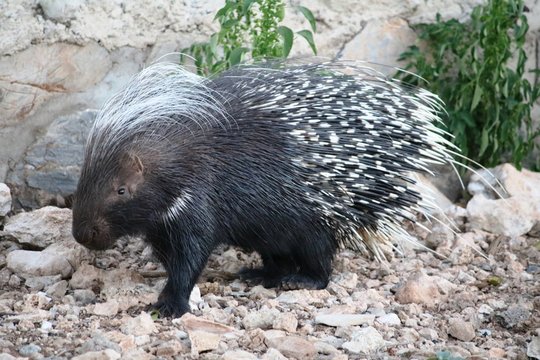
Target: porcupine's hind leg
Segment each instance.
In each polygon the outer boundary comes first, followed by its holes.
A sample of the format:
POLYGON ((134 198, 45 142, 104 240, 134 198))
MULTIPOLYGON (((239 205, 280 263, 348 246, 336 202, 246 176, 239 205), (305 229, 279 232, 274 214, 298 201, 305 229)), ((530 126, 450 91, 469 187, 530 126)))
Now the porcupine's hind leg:
POLYGON ((289 257, 274 255, 261 254, 263 265, 262 267, 254 268, 243 268, 239 273, 240 278, 256 284, 261 284, 267 288, 271 288, 280 286, 282 278, 287 275, 297 272, 297 267, 294 261, 289 257))
POLYGON ((269 288, 278 287, 286 290, 305 289, 321 289, 327 286, 331 270, 332 260, 336 250, 335 240, 332 234, 325 231, 317 231, 313 230, 297 234, 294 246, 288 249, 288 253, 284 253, 269 255, 261 255, 263 262, 263 267, 252 269, 247 268, 240 271, 239 275, 242 279, 257 283, 262 283, 264 287, 269 288))
POLYGON ((332 260, 337 248, 333 234, 323 229, 319 229, 319 231, 314 231, 307 234, 303 234, 305 242, 300 245, 295 247, 292 255, 297 268, 295 272, 284 275, 280 281, 279 287, 286 290, 305 289, 322 289, 327 286, 332 269, 332 260))

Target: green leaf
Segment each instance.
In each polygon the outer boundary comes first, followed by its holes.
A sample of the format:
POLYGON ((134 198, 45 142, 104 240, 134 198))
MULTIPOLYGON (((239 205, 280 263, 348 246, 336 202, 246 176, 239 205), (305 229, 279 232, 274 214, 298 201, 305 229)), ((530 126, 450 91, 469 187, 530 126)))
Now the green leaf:
POLYGON ((236 48, 230 53, 229 60, 229 61, 232 67, 233 66, 239 64, 242 60, 242 55, 249 51, 249 49, 245 47, 238 47, 240 48, 236 48))
POLYGON ((297 32, 297 34, 301 36, 307 41, 311 48, 314 54, 317 55, 317 49, 314 41, 312 32, 308 30, 302 30, 297 32))
POLYGON ((222 8, 218 10, 213 20, 220 19, 226 15, 231 9, 233 4, 227 2, 222 8))
POLYGON ((244 0, 242 8, 242 16, 244 16, 247 14, 253 3, 257 2, 259 0, 244 0))
POLYGON ((238 20, 234 19, 229 19, 222 23, 221 25, 223 30, 224 29, 229 29, 231 28, 238 23, 238 20))
POLYGON ((479 81, 477 81, 476 84, 472 100, 470 111, 474 111, 480 102, 483 92, 482 88, 480 85, 479 81))
POLYGON ((480 148, 478 152, 478 155, 481 156, 483 155, 487 148, 489 144, 488 129, 486 128, 484 128, 482 132, 481 138, 480 141, 480 148))
POLYGON ((279 26, 277 29, 278 33, 282 36, 283 40, 283 57, 286 58, 289 54, 291 50, 293 42, 294 35, 293 31, 289 28, 285 26, 279 26))
POLYGON ((316 20, 312 12, 307 8, 303 6, 297 6, 297 8, 309 22, 312 30, 314 32, 316 32, 316 20))

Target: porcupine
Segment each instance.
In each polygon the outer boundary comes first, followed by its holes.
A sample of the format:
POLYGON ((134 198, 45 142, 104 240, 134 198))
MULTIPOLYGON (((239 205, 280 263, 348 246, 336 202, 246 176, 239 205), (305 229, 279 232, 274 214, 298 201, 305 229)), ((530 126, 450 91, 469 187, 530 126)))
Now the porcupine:
POLYGON ((340 246, 367 249, 380 257, 380 245, 408 236, 400 224, 405 218, 414 221, 414 211, 425 209, 425 201, 416 187, 415 172, 429 172, 429 164, 453 163, 451 145, 445 138, 446 133, 435 126, 441 106, 437 97, 428 91, 404 86, 365 67, 336 62, 292 66, 256 65, 235 67, 212 79, 200 77, 173 63, 159 63, 149 66, 132 79, 125 89, 107 102, 95 120, 86 145, 85 156, 73 206, 73 234, 78 242, 92 249, 108 249, 120 236, 143 235, 166 270, 169 278, 154 307, 164 316, 178 316, 188 311, 188 298, 213 249, 219 244, 230 244, 261 254, 262 268, 244 270, 241 275, 269 287, 322 289, 328 285, 333 257, 340 246))

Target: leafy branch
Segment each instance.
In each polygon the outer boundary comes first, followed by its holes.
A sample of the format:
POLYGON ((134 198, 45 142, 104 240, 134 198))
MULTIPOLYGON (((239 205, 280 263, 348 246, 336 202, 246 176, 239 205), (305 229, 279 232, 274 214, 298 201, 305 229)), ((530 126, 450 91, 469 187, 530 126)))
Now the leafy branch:
MULTIPOLYGON (((209 41, 195 44, 182 50, 181 62, 185 62, 187 57, 183 54, 190 55, 193 59, 199 75, 209 76, 225 70, 244 61, 248 56, 252 59, 287 58, 292 48, 295 34, 289 27, 280 24, 285 16, 285 5, 282 0, 226 0, 224 6, 218 10, 214 19, 220 23, 220 31, 211 35, 209 41)), ((312 13, 308 8, 301 6, 295 7, 304 17, 309 22, 311 30, 300 30, 295 33, 306 40, 314 54, 318 54, 312 34, 316 31, 316 22, 312 13)))

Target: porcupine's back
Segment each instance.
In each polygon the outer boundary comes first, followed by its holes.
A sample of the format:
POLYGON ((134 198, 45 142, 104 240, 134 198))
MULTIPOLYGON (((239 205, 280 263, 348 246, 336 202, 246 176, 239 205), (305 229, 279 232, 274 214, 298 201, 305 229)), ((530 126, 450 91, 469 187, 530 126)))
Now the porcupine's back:
POLYGON ((417 190, 415 172, 429 172, 430 165, 453 162, 449 151, 450 143, 444 139, 444 132, 434 125, 439 120, 440 102, 436 96, 422 89, 405 87, 394 81, 384 78, 368 68, 350 67, 342 63, 323 63, 282 68, 252 66, 229 70, 212 82, 211 86, 226 99, 226 107, 239 128, 270 129, 285 139, 284 149, 276 148, 276 154, 287 157, 295 178, 294 185, 309 203, 318 209, 324 221, 335 228, 342 245, 372 251, 377 256, 382 256, 379 246, 408 236, 400 223, 405 219, 414 220, 414 211, 424 211, 428 203, 417 190))

